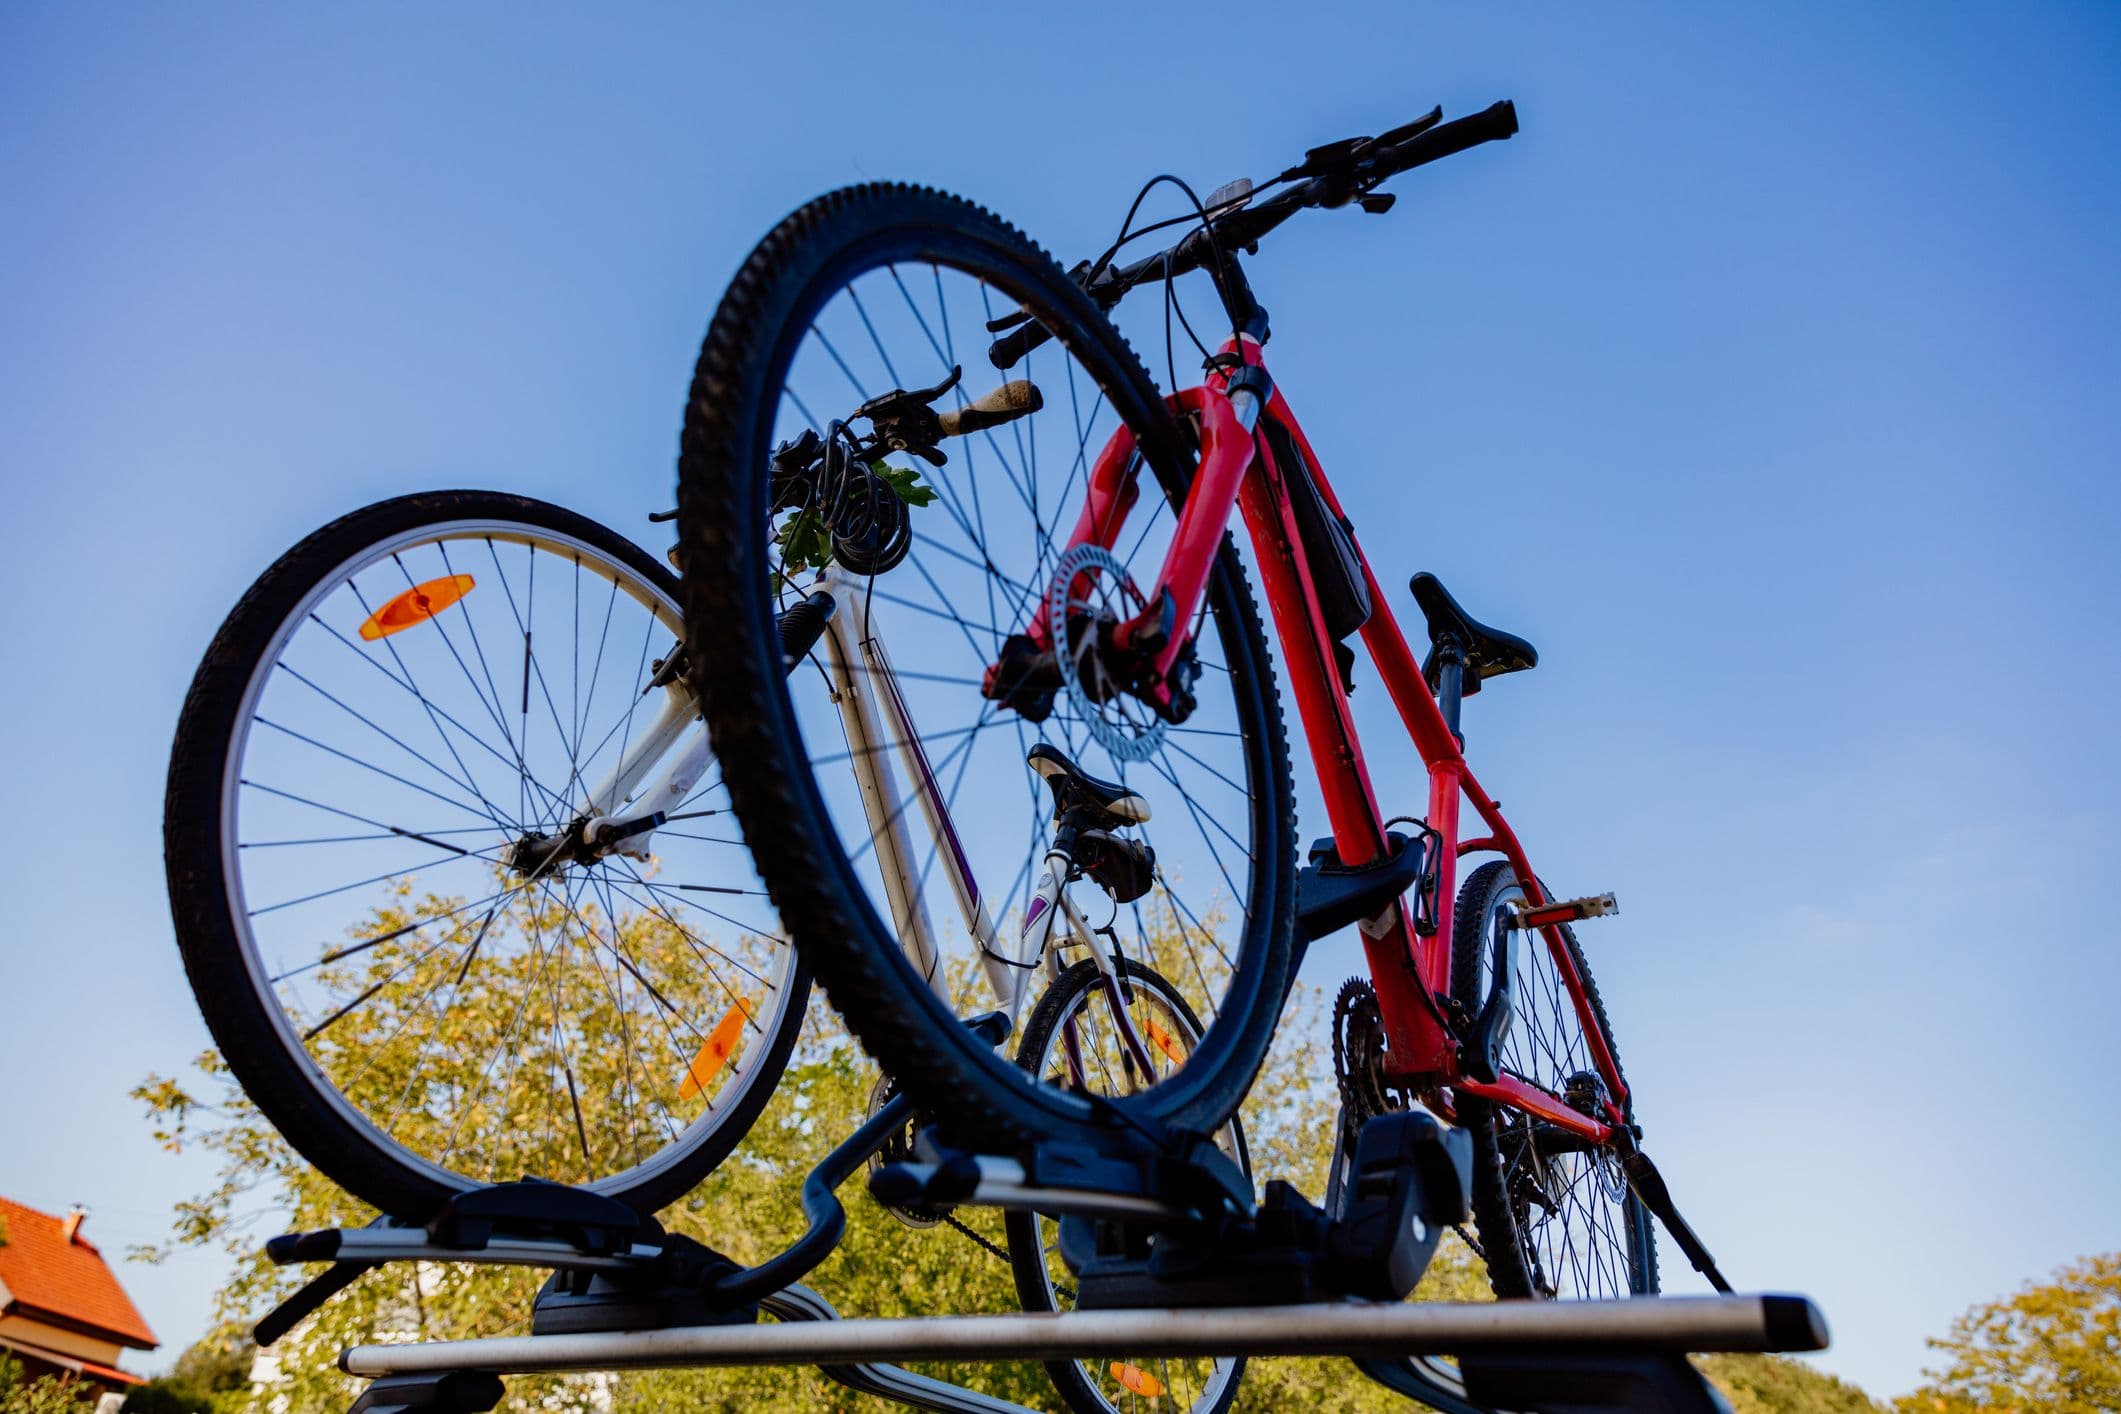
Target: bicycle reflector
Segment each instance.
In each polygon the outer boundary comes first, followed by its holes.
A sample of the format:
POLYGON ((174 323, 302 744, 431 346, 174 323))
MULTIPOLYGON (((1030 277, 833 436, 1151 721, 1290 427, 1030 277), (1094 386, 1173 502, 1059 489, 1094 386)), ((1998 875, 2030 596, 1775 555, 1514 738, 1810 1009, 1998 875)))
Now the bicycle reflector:
POLYGON ((1160 1397, 1165 1391, 1164 1385, 1152 1375, 1136 1366, 1113 1361, 1109 1367, 1110 1374, 1118 1383, 1137 1396, 1152 1399, 1160 1397))
POLYGON ((676 1098, 682 1102, 703 1091, 741 1045, 743 1026, 749 1016, 749 1008, 739 1000, 707 1036, 701 1048, 689 1065, 676 1098))
POLYGON ((467 574, 455 574, 427 581, 417 585, 392 598, 360 625, 359 634, 364 641, 375 641, 427 621, 459 601, 476 586, 473 577, 467 574))
POLYGON ((1146 1031, 1148 1039, 1176 1064, 1184 1066, 1185 1056, 1176 1039, 1153 1018, 1146 1018, 1146 1031))

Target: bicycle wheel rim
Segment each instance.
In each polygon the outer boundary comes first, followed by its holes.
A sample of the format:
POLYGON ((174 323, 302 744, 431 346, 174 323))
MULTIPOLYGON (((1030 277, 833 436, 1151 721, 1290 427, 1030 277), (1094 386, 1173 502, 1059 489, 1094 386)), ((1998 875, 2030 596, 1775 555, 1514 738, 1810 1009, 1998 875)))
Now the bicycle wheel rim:
MULTIPOLYGON (((1090 1120, 1093 1108, 1078 1097, 1038 1092, 968 1035, 898 956, 898 939, 852 865, 805 754, 803 721, 772 664, 779 654, 768 584, 766 456, 776 444, 781 392, 798 347, 826 299, 862 275, 900 267, 954 270, 991 286, 998 308, 1023 304, 1063 331, 1055 341, 1142 437, 1158 485, 1180 484, 1190 474, 1145 377, 1116 335, 1065 280, 1020 266, 1022 239, 973 207, 931 194, 869 187, 820 201, 925 203, 965 222, 947 229, 918 219, 872 222, 797 277, 762 271, 767 293, 753 296, 747 269, 723 307, 756 299, 745 316, 772 324, 771 337, 731 338, 727 363, 718 358, 721 315, 709 336, 688 421, 680 499, 689 585, 693 641, 726 669, 699 679, 739 811, 767 859, 767 881, 799 941, 836 949, 853 937, 870 957, 834 962, 821 951, 816 964, 859 1035, 936 1112, 948 1138, 1017 1140, 1090 1120)), ((1241 733, 1250 789, 1237 816, 1261 845, 1244 894, 1245 932, 1221 1010, 1235 1022, 1211 1026, 1196 1066, 1132 1103, 1142 1111, 1208 1129, 1234 1110, 1265 1047, 1286 962, 1290 872, 1282 828, 1287 766, 1269 722, 1272 699, 1253 697, 1241 733)), ((1250 607, 1227 547, 1210 575, 1218 636, 1238 641, 1237 606, 1250 607)), ((1247 692, 1271 694, 1271 670, 1256 637, 1230 656, 1247 692)))
MULTIPOLYGON (((313 1100, 359 1137, 399 1175, 441 1191, 459 1191, 540 1169, 506 1161, 530 1152, 527 1135, 516 1145, 503 1140, 486 1146, 489 1162, 476 1165, 450 1162, 457 1153, 477 1154, 470 1145, 438 1155, 402 1141, 352 1098, 314 1049, 319 1036, 300 1023, 284 991, 284 970, 268 956, 275 946, 259 936, 258 915, 275 910, 255 895, 258 878, 243 862, 257 855, 255 839, 245 839, 245 816, 256 814, 259 782, 248 777, 261 706, 292 648, 312 628, 325 626, 329 605, 368 574, 389 562, 412 587, 426 588, 437 581, 402 566, 420 563, 421 552, 442 546, 488 547, 500 589, 509 584, 497 561, 502 549, 527 551, 534 563, 541 554, 555 566, 572 564, 578 581, 585 573, 608 582, 607 628, 624 601, 646 632, 660 633, 665 653, 681 636, 674 583, 644 571, 644 565, 564 526, 490 513, 432 519, 382 532, 316 575, 281 617, 241 689, 230 724, 220 788, 220 854, 227 913, 256 1013, 273 1029, 280 1050, 294 1065, 313 1100)), ((611 1103, 570 1065, 566 1075, 566 1113, 559 1108, 563 1086, 553 1081, 539 1152, 552 1153, 551 1134, 572 1122, 581 1153, 581 1167, 547 1169, 541 1175, 603 1193, 632 1198, 639 1195, 675 1196, 703 1148, 719 1138, 734 1143, 727 1126, 740 1134, 771 1086, 792 1025, 799 1024, 801 997, 808 985, 790 948, 784 944, 749 951, 759 962, 757 991, 722 1058, 693 1096, 695 1113, 682 1123, 664 1123, 659 1141, 651 1130, 636 1133, 629 1163, 604 1162, 611 1131, 598 1120, 611 1114, 611 1103)), ((427 687, 405 664, 418 633, 436 632, 480 596, 477 587, 466 589, 462 601, 445 604, 405 633, 387 625, 389 604, 373 605, 375 594, 360 602, 377 630, 375 643, 401 650, 388 655, 417 687, 427 687)), ((689 994, 685 986, 639 959, 640 938, 623 941, 623 923, 609 930, 612 975, 620 970, 615 956, 631 948, 638 971, 611 984, 618 998, 647 996, 651 987, 681 1006, 689 994)), ((456 988, 504 949, 494 945, 507 932, 513 911, 495 908, 480 941, 474 942, 456 988)), ((649 1077, 637 1066, 633 1082, 670 1099, 692 1072, 680 1070, 681 1078, 649 1077)), ((705 1036, 717 1017, 738 1009, 727 1005, 691 1024, 705 1036)), ((486 673, 485 654, 467 654, 466 678, 486 673)), ((535 654, 524 652, 524 696, 530 696, 535 654)), ((552 1025, 557 1030, 575 1019, 561 1015, 556 981, 552 1025)), ((685 1105, 656 1102, 664 1118, 683 1112, 685 1105)), ((510 1065, 504 1090, 514 1092, 521 1066, 510 1065)), ((624 914, 624 906, 604 906, 602 917, 615 922, 624 914)), ((748 869, 747 862, 724 860, 719 869, 748 869)), ((599 904, 577 903, 576 909, 595 915, 599 904)), ((375 1063, 371 1061, 350 1083, 359 1085, 375 1063)), ((486 1130, 511 1129, 488 1119, 486 1130)), ((528 1013, 530 994, 526 991, 520 1012, 528 1013)), ((473 1118, 484 1094, 472 1098, 473 1118)), ((552 706, 555 724, 565 705, 552 706)), ((591 733, 578 728, 578 745, 591 733)), ((742 853, 740 848, 718 851, 726 856, 742 853)), ((594 679, 587 696, 599 698, 594 679)), ((343 640, 352 625, 338 625, 343 640)), ((613 886, 635 892, 636 883, 613 886)), ((482 564, 473 579, 489 572, 482 564)), ((672 1038, 668 1050, 683 1048, 672 1038)), ((607 890, 607 905, 618 896, 607 890)), ((448 735, 436 724, 438 739, 448 735)))

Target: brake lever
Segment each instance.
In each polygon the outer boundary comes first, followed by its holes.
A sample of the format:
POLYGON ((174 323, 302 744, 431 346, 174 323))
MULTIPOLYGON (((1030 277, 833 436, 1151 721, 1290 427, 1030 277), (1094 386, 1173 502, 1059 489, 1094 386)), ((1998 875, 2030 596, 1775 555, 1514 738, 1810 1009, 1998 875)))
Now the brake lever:
POLYGON ((1377 147, 1391 147, 1417 136, 1434 126, 1442 119, 1442 109, 1437 105, 1428 113, 1417 119, 1378 136, 1374 141, 1377 147))
POLYGON ((962 367, 954 365, 949 375, 932 389, 906 391, 894 390, 864 403, 856 412, 856 416, 869 418, 872 422, 902 415, 914 408, 925 409, 937 399, 956 385, 962 377, 962 367))
POLYGON ((1306 150, 1302 161, 1278 175, 1275 182, 1285 182, 1307 177, 1332 175, 1347 172, 1377 141, 1366 135, 1341 140, 1306 150))
MULTIPOLYGON (((1030 321, 1032 317, 1029 311, 1021 305, 1015 309, 986 321, 984 326, 989 333, 1000 334, 1016 328, 1030 321)), ((1080 288, 1091 291, 1094 283, 1090 278, 1092 266, 1086 258, 1077 262, 1067 273, 1067 278, 1080 288)), ((1109 272, 1109 266, 1100 275, 1109 272)))

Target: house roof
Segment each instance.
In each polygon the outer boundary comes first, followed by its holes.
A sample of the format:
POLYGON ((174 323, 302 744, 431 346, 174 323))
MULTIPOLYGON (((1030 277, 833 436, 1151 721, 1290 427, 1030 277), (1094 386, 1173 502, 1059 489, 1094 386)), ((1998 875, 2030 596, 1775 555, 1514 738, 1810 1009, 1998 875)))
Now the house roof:
POLYGON ((159 1343, 96 1248, 79 1234, 77 1223, 42 1212, 0 1197, 0 1223, 4 1223, 6 1241, 0 1245, 0 1284, 4 1284, 8 1299, 0 1314, 17 1314, 101 1335, 124 1345, 150 1351, 159 1343))

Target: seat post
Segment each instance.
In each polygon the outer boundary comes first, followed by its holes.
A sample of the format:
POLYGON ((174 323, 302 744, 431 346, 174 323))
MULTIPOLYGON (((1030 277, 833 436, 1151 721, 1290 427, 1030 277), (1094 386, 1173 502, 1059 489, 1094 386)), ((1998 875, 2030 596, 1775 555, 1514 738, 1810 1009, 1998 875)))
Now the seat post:
POLYGON ((1455 636, 1447 636, 1437 641, 1438 669, 1438 703, 1447 726, 1461 748, 1465 744, 1460 726, 1464 671, 1466 662, 1465 649, 1455 636))

